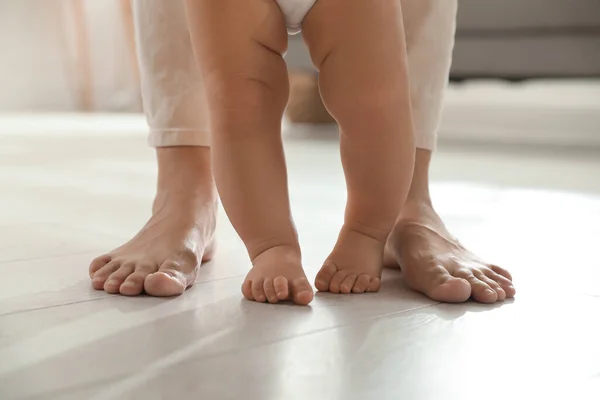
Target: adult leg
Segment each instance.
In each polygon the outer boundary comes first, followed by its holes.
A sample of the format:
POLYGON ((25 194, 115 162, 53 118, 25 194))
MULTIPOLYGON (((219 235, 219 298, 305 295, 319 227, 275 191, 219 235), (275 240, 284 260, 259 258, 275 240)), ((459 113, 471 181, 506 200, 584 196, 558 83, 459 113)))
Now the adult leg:
POLYGON ((206 107, 201 76, 196 67, 186 21, 183 0, 162 1, 135 0, 134 10, 144 109, 150 129, 149 143, 157 148, 158 170, 157 192, 150 220, 134 238, 120 247, 95 259, 90 266, 90 275, 94 288, 125 295, 137 295, 145 291, 148 295, 163 296, 179 295, 194 283, 200 263, 209 259, 213 253, 217 205, 217 197, 211 171, 206 107))
POLYGON ((402 0, 409 57, 411 88, 411 95, 417 147, 413 179, 407 201, 387 242, 385 256, 385 266, 401 266, 407 285, 435 300, 446 302, 461 302, 472 298, 477 301, 489 303, 515 296, 510 274, 506 270, 485 262, 462 246, 448 231, 433 207, 429 191, 429 169, 441 113, 444 93, 447 83, 453 50, 457 0, 402 0))
POLYGON ((246 246, 253 265, 242 287, 243 295, 250 300, 275 303, 288 299, 303 305, 313 300, 313 293, 301 265, 300 249, 291 215, 281 131, 281 122, 289 92, 287 70, 282 55, 287 47, 287 33, 283 16, 274 0, 188 0, 186 4, 194 49, 199 67, 204 77, 210 113, 214 174, 225 211, 246 246))
POLYGON ((409 190, 415 151, 411 116, 407 58, 400 1, 320 0, 316 4, 303 23, 304 35, 314 63, 320 71, 320 88, 325 106, 339 123, 341 154, 347 184, 348 196, 344 223, 335 247, 316 277, 315 284, 318 290, 339 293, 374 291, 379 290, 384 245, 409 190))

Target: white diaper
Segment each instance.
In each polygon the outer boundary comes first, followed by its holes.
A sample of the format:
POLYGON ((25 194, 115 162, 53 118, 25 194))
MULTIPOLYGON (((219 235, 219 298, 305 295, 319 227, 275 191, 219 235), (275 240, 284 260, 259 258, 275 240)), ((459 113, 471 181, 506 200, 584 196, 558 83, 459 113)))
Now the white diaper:
POLYGON ((317 0, 277 0, 277 2, 284 15, 289 34, 294 35, 300 33, 302 23, 308 13, 315 4, 317 0))

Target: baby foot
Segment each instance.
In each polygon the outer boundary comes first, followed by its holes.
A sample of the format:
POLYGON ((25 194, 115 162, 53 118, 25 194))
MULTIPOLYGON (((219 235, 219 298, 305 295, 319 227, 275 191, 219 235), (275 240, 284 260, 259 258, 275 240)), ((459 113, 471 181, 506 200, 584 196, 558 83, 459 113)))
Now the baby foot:
POLYGON ((253 260, 253 267, 246 277, 242 287, 242 293, 246 299, 262 303, 266 302, 275 304, 281 301, 290 300, 299 305, 307 305, 314 299, 313 291, 310 285, 301 265, 301 256, 298 250, 283 246, 267 249, 253 260))
POLYGON ((384 263, 386 267, 401 267, 405 283, 414 290, 422 293, 434 300, 452 303, 466 301, 470 298, 481 303, 491 303, 514 297, 515 291, 510 273, 504 269, 485 262, 464 247, 450 235, 439 216, 430 205, 418 204, 407 204, 400 219, 390 235, 386 246, 384 263))
POLYGON ((316 276, 315 285, 318 290, 346 294, 353 293, 376 292, 380 289, 384 243, 359 231, 343 227, 335 247, 316 276))
POLYGON ((171 148, 159 150, 159 189, 154 203, 153 214, 149 221, 135 237, 120 247, 93 260, 89 268, 89 272, 93 287, 98 290, 104 290, 109 293, 133 296, 144 293, 154 296, 173 296, 182 294, 188 287, 194 284, 201 261, 209 261, 212 256, 214 245, 213 237, 216 223, 217 201, 214 185, 210 173, 208 148, 171 148))

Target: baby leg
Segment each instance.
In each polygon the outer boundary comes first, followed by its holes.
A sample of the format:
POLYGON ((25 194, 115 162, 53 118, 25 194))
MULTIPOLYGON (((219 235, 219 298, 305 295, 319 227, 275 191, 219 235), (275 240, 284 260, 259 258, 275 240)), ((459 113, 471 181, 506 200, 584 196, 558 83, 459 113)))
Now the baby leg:
POLYGON ((295 229, 291 216, 287 186, 287 177, 281 135, 281 121, 289 93, 286 65, 282 57, 287 47, 287 35, 283 15, 274 0, 187 0, 187 7, 193 45, 199 67, 204 77, 211 119, 211 144, 214 175, 224 207, 233 225, 247 247, 253 266, 242 287, 243 295, 250 300, 275 303, 282 300, 292 300, 298 304, 307 304, 313 299, 313 293, 301 265, 301 257, 295 229))
POLYGON ((326 107, 339 124, 341 135, 341 153, 347 184, 348 197, 344 224, 334 249, 318 274, 315 283, 318 290, 338 293, 377 291, 380 285, 383 252, 386 240, 405 200, 410 186, 415 152, 410 105, 407 60, 400 0, 373 1, 355 0, 323 0, 318 2, 306 18, 303 28, 313 61, 320 71, 320 89, 326 107))

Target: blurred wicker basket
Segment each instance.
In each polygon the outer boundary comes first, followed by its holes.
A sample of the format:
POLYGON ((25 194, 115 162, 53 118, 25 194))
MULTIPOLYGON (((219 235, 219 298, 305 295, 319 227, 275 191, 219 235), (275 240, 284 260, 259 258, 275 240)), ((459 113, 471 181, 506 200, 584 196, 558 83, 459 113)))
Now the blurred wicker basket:
POLYGON ((335 123, 335 121, 327 111, 321 99, 318 87, 318 77, 316 72, 290 71, 290 97, 286 113, 287 118, 293 123, 305 123, 322 124, 335 123))

